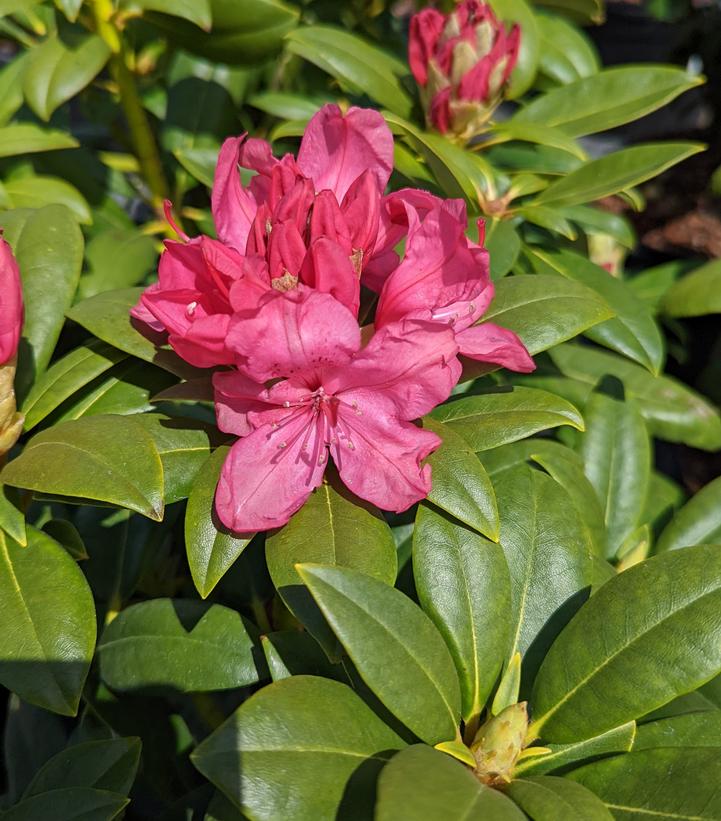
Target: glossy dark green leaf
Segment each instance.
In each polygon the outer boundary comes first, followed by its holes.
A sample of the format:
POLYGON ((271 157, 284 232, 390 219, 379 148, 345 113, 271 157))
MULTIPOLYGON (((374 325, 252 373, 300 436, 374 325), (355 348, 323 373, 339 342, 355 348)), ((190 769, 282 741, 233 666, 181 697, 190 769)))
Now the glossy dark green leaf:
POLYGON ((140 414, 137 418, 152 438, 161 460, 163 467, 165 504, 170 504, 188 497, 197 474, 210 455, 211 448, 218 438, 217 431, 211 426, 193 419, 170 417, 160 414, 140 414))
POLYGON ((63 205, 71 211, 79 223, 88 225, 92 223, 92 219, 90 207, 87 201, 76 187, 60 178, 42 175, 13 178, 4 183, 4 194, 8 201, 8 206, 15 209, 38 208, 51 204, 63 205))
POLYGON ((0 157, 8 157, 30 153, 74 148, 79 145, 78 141, 69 134, 63 131, 54 129, 45 129, 30 123, 11 123, 0 128, 0 157))
POLYGON ((384 768, 379 779, 375 821, 415 821, 422 818, 426 821, 464 821, 473 817, 489 821, 522 821, 524 814, 500 792, 484 786, 462 764, 445 754, 424 745, 413 745, 396 754, 384 768))
POLYGON ((120 228, 110 228, 93 236, 88 243, 86 250, 86 265, 89 270, 81 276, 78 291, 79 298, 84 299, 105 291, 129 287, 138 285, 153 267, 156 260, 156 248, 154 239, 137 231, 120 228))
POLYGON ((0 530, 4 531, 22 546, 26 546, 27 542, 24 508, 21 503, 20 493, 17 489, 4 485, 0 485, 0 530))
POLYGON ((183 362, 172 350, 160 349, 136 329, 129 314, 130 309, 136 304, 143 288, 130 288, 101 293, 77 303, 67 312, 67 316, 103 341, 144 361, 153 363, 180 376, 188 376, 197 375, 197 370, 183 362))
POLYGON ((411 113, 412 102, 398 79, 409 72, 406 64, 356 35, 338 28, 316 25, 307 25, 293 31, 286 39, 288 49, 332 75, 346 89, 367 95, 386 108, 404 117, 411 113))
POLYGON ((536 776, 516 779, 508 786, 507 794, 526 814, 533 821, 557 821, 563 818, 577 818, 586 821, 613 821, 614 817, 599 798, 581 784, 567 779, 554 776, 536 776))
POLYGON ((678 317, 690 317, 721 313, 721 261, 714 260, 688 273, 670 287, 662 299, 662 311, 669 316, 678 317))
POLYGON ((98 644, 101 678, 113 690, 128 691, 157 688, 171 688, 181 692, 199 692, 237 688, 258 682, 262 671, 258 669, 256 656, 259 649, 246 621, 235 611, 223 606, 182 599, 154 599, 126 608, 107 626, 98 644))
POLYGON ((462 714, 465 721, 479 716, 495 684, 507 655, 510 638, 510 624, 507 617, 511 607, 510 577, 504 553, 500 546, 425 505, 421 505, 417 514, 413 546, 413 569, 416 588, 421 605, 432 620, 445 640, 453 657, 461 686, 462 714))
POLYGON ((542 665, 534 685, 534 719, 532 731, 553 742, 571 742, 589 738, 661 706, 677 696, 692 691, 721 670, 721 550, 715 545, 666 553, 635 566, 608 581, 580 610, 558 637, 542 665))
POLYGON ((583 741, 570 744, 543 744, 550 751, 544 755, 538 755, 521 760, 515 770, 516 775, 541 775, 560 770, 565 770, 570 765, 593 759, 613 753, 629 752, 634 746, 637 733, 636 722, 632 721, 594 737, 583 741))
POLYGON ((261 637, 262 645, 271 678, 276 681, 295 675, 311 675, 340 680, 346 683, 351 683, 342 665, 330 662, 321 647, 307 631, 285 630, 270 633, 261 637))
POLYGON ((173 151, 174 156, 188 173, 208 188, 212 187, 215 168, 217 163, 218 149, 214 148, 178 148, 173 151))
POLYGON ((51 519, 43 524, 42 530, 64 548, 75 561, 83 561, 89 558, 83 541, 76 527, 70 522, 64 519, 51 519))
POLYGON ((527 440, 516 444, 520 446, 527 446, 530 460, 538 464, 556 481, 561 485, 571 499, 590 538, 596 556, 606 556, 607 536, 603 513, 595 490, 584 474, 583 463, 576 453, 556 442, 548 440, 527 440))
POLYGON ((592 763, 572 772, 568 777, 584 785, 598 796, 615 816, 626 821, 647 821, 652 818, 692 821, 699 819, 716 819, 721 817, 721 794, 718 789, 721 778, 721 757, 716 749, 670 748, 635 752, 592 763))
POLYGON ((66 422, 46 430, 33 437, 19 456, 6 466, 1 476, 3 482, 39 493, 92 500, 99 503, 128 508, 157 521, 163 518, 163 473, 161 460, 151 437, 137 418, 121 416, 92 416, 73 422, 66 422))
POLYGON ((598 292, 606 301, 615 313, 614 317, 589 329, 586 333, 591 339, 631 358, 643 365, 653 373, 658 374, 663 367, 664 353, 664 343, 659 329, 649 310, 624 281, 614 277, 579 254, 565 250, 551 250, 535 248, 527 252, 535 268, 541 272, 553 272, 581 282, 598 292))
POLYGON ((47 821, 51 818, 55 821, 113 821, 128 803, 127 797, 106 791, 80 787, 58 789, 28 798, 3 813, 3 821, 47 821))
POLYGON ((649 425, 650 432, 658 437, 675 442, 682 442, 691 446, 707 450, 718 450, 721 446, 721 417, 717 409, 701 396, 670 376, 655 377, 643 368, 621 357, 599 350, 568 343, 554 349, 549 354, 562 374, 588 386, 593 386, 606 375, 616 376, 624 383, 627 397, 636 400, 641 413, 649 425))
POLYGON ((52 364, 48 369, 36 382, 23 403, 21 410, 25 416, 24 430, 30 430, 44 419, 62 403, 80 389, 124 359, 126 355, 117 349, 98 340, 92 340, 86 345, 82 345, 52 364))
POLYGON ((676 513, 659 538, 656 550, 660 552, 706 543, 718 542, 721 535, 721 476, 712 481, 698 492, 676 513))
POLYGON ((651 445, 644 421, 634 402, 617 400, 603 394, 593 394, 585 408, 586 430, 583 435, 581 448, 587 477, 597 492, 603 510, 608 538, 608 557, 613 556, 623 542, 640 522, 646 499, 651 469, 651 445))
POLYGON ((78 32, 74 30, 61 35, 57 33, 51 35, 42 43, 33 48, 23 79, 23 90, 28 105, 40 118, 47 121, 58 106, 70 99, 89 84, 103 68, 110 55, 110 48, 99 35, 78 32))
POLYGON ((270 535, 266 541, 266 558, 271 578, 286 605, 323 645, 327 651, 331 651, 334 639, 312 598, 305 587, 296 570, 296 564, 308 562, 352 568, 392 585, 397 574, 397 555, 391 530, 377 510, 372 506, 352 496, 339 481, 332 479, 313 492, 305 504, 282 529, 270 535))
POLYGON ((425 418, 423 427, 436 433, 443 441, 441 447, 429 457, 428 462, 432 468, 432 489, 427 498, 438 507, 448 512, 457 519, 491 539, 497 541, 499 525, 496 498, 490 479, 475 453, 464 439, 449 427, 433 419, 425 418))
POLYGON ((206 598, 249 543, 253 534, 242 536, 234 535, 222 525, 214 511, 215 490, 222 465, 228 453, 229 447, 220 447, 199 468, 189 494, 185 518, 185 536, 187 556, 193 581, 202 598, 206 598))
POLYGON ((540 194, 534 202, 556 208, 591 202, 640 184, 704 149, 702 145, 695 143, 656 142, 652 144, 631 146, 590 161, 561 179, 553 183, 540 194))
POLYGON ((210 0, 123 0, 120 4, 121 8, 137 8, 143 10, 161 12, 189 21, 206 31, 210 31, 213 22, 211 4, 210 0))
POLYGON ((0 632, 0 679, 4 685, 30 703, 64 715, 76 715, 81 692, 94 651, 96 635, 96 620, 93 599, 85 578, 75 562, 60 545, 48 536, 32 528, 28 528, 28 547, 22 547, 0 531, 0 598, 3 603, 3 628, 0 632))
MULTIPOLYGON (((378 771, 392 751, 405 747, 404 742, 374 714, 348 686, 331 680, 306 676, 294 676, 271 684, 252 696, 192 754, 192 761, 200 772, 234 801, 244 813, 259 821, 270 821, 281 818, 307 818, 316 821, 332 821, 343 816, 343 802, 346 789, 372 798, 372 785, 378 771)), ((372 814, 372 807, 366 807, 367 815, 372 814)))
POLYGON ((637 242, 636 234, 629 220, 624 216, 612 213, 590 205, 578 205, 559 209, 566 218, 580 226, 588 235, 600 233, 610 235, 625 248, 633 249, 637 242))
POLYGON ((633 747, 634 751, 664 747, 710 747, 721 751, 721 710, 709 710, 705 711, 674 716, 645 723, 639 727, 633 747))
POLYGON ((546 93, 520 109, 513 119, 517 121, 541 123, 546 126, 559 127, 572 136, 580 136, 606 130, 636 119, 660 107, 685 91, 704 82, 681 69, 668 66, 634 65, 634 66, 610 68, 586 78, 546 93))
POLYGON ((454 739, 457 735, 461 706, 460 688, 453 661, 444 641, 428 616, 401 592, 374 578, 349 568, 304 564, 299 566, 299 572, 328 622, 368 686, 391 712, 421 739, 431 744, 454 739))
POLYGON ((432 418, 443 423, 453 431, 461 435, 476 452, 483 451, 529 436, 536 432, 564 425, 570 425, 578 430, 583 430, 583 420, 574 406, 557 396, 537 389, 513 387, 501 388, 496 391, 461 398, 437 407, 432 413, 432 418))
POLYGON ((140 759, 141 745, 139 738, 113 738, 105 740, 93 741, 72 745, 50 759, 36 774, 24 793, 24 798, 67 787, 85 787, 108 791, 122 795, 127 795, 133 784, 140 759))
POLYGON ((508 659, 516 652, 525 653, 553 615, 565 604, 591 583, 592 569, 591 562, 592 544, 569 497, 560 485, 544 473, 526 466, 520 466, 504 472, 495 483, 501 518, 500 540, 511 574, 511 606, 509 617, 511 637, 508 659))
POLYGON ((600 69, 600 60, 593 45, 583 31, 560 16, 538 15, 537 20, 540 38, 540 71, 560 84, 567 84, 597 73, 600 69))
POLYGON ((535 123, 527 123, 508 120, 495 125, 492 130, 493 141, 504 141, 515 140, 549 146, 569 153, 585 161, 586 155, 575 140, 559 129, 551 128, 535 123))
POLYGON ((490 220, 486 221, 486 234, 484 244, 489 253, 491 278, 495 281, 506 275, 511 269, 517 260, 521 245, 520 236, 510 221, 504 220, 490 220))
POLYGON ((300 94, 271 91, 264 91, 251 96, 248 101, 251 105, 272 116, 288 120, 309 120, 327 100, 323 98, 315 98, 300 94))
POLYGON ((50 205, 35 211, 17 211, 0 214, 0 223, 5 230, 5 237, 13 248, 21 272, 25 307, 25 316, 16 383, 16 389, 23 398, 35 379, 44 371, 50 360, 64 322, 64 313, 71 303, 78 283, 83 255, 83 236, 72 213, 64 206, 50 205), (52 299, 46 298, 49 293, 53 295, 52 299))
POLYGON ((601 296, 586 286, 558 276, 509 276, 496 283, 495 297, 489 309, 484 315, 484 321, 490 321, 513 330, 519 335, 531 354, 536 354, 571 338, 593 326, 612 317, 613 311, 601 296))

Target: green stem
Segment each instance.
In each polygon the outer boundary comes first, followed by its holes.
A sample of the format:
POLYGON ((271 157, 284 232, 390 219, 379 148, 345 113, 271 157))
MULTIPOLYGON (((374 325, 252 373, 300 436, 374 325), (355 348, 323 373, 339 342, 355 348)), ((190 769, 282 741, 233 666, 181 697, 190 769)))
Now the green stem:
POLYGON ((253 597, 250 604, 252 612, 258 627, 263 634, 267 634, 273 631, 269 620, 265 605, 259 598, 253 597))
POLYGON ((133 74, 128 65, 128 53, 119 31, 112 23, 113 5, 110 0, 93 0, 93 8, 98 33, 108 45, 112 53, 109 63, 110 72, 118 88, 121 103, 128 125, 131 143, 139 162, 142 174, 150 190, 152 203, 158 214, 162 214, 163 202, 169 195, 169 187, 165 177, 159 152, 151 125, 141 100, 133 74))

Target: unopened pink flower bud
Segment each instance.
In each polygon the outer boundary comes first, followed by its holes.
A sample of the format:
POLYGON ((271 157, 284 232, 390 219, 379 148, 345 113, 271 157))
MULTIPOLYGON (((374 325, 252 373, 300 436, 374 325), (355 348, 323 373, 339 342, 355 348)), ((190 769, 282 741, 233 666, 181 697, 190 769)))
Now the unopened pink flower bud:
POLYGON ((10 247, 4 239, 0 238, 0 365, 5 364, 16 355, 19 342, 23 319, 23 305, 21 284, 18 266, 10 247))
POLYGON ((504 89, 517 60, 520 41, 520 28, 515 24, 509 32, 496 17, 489 5, 478 0, 463 0, 451 15, 444 15, 436 9, 425 9, 411 19, 409 47, 409 63, 414 76, 420 87, 428 124, 442 133, 448 133, 465 142, 481 131, 501 100, 504 89))

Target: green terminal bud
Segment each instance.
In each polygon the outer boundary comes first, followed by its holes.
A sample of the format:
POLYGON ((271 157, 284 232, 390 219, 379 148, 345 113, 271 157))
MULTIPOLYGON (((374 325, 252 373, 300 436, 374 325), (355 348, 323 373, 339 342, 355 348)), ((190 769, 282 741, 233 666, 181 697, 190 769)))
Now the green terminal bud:
POLYGON ((11 360, 0 366, 0 457, 7 453, 17 441, 22 431, 24 417, 16 412, 16 401, 14 389, 14 381, 16 369, 16 360, 14 356, 11 360))
POLYGON ((480 727, 470 748, 476 762, 475 775, 483 783, 491 787, 501 787, 510 783, 515 765, 522 752, 528 730, 528 715, 526 702, 509 705, 496 716, 491 717, 480 727))

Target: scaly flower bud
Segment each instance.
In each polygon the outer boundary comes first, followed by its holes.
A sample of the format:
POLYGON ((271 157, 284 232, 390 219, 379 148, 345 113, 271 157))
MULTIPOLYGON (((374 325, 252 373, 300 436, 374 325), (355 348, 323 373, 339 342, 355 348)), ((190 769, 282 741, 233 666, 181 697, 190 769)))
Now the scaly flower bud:
POLYGON ((16 357, 23 320, 23 303, 20 276, 17 263, 7 242, 0 237, 0 456, 7 452, 19 437, 23 422, 23 417, 16 413, 16 400, 13 386, 16 368, 16 357))
POLYGON ((480 728, 471 747, 471 751, 477 763, 475 773, 476 777, 485 784, 492 787, 502 787, 511 781, 514 767, 522 751, 526 736, 528 724, 527 703, 521 702, 507 707, 496 716, 489 718, 480 728))
POLYGON ((520 28, 515 24, 509 33, 488 5, 477 0, 463 0, 452 14, 445 16, 435 9, 426 9, 412 17, 410 29, 409 54, 410 67, 420 87, 428 124, 443 133, 449 133, 464 142, 480 132, 501 100, 503 90, 516 63, 520 41, 520 28))

